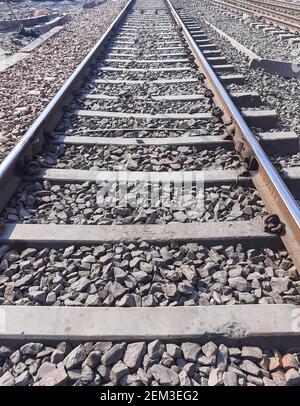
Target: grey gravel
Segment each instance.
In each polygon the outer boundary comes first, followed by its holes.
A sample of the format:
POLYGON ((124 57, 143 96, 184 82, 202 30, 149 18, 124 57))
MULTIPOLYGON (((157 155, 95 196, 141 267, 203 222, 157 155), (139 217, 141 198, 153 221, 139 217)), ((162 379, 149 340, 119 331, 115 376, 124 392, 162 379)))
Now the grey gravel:
MULTIPOLYGON (((33 158, 35 165, 34 170, 37 170, 37 166, 41 168, 73 169, 90 170, 121 170, 144 171, 164 171, 187 170, 218 169, 236 169, 240 167, 240 159, 234 151, 229 151, 219 147, 213 150, 203 150, 190 146, 153 146, 149 147, 135 146, 126 147, 114 146, 95 146, 91 147, 83 146, 66 146, 62 144, 58 146, 54 144, 48 147, 42 156, 37 156, 33 158)), ((30 164, 28 170, 30 174, 30 164)))
MULTIPOLYGON (((203 196, 202 190, 192 187, 189 193, 184 195, 184 200, 178 201, 176 197, 181 189, 177 187, 171 187, 171 201, 169 188, 165 189, 163 185, 158 186, 161 196, 158 208, 152 206, 147 181, 141 185, 137 183, 128 188, 127 196, 128 202, 127 207, 112 207, 112 196, 106 194, 108 189, 114 194, 118 187, 117 183, 102 182, 98 185, 90 182, 76 184, 56 185, 45 181, 41 183, 25 182, 21 184, 1 216, 4 221, 10 223, 22 222, 39 223, 44 224, 48 223, 65 224, 127 224, 131 223, 138 224, 144 223, 149 224, 163 224, 175 221, 184 223, 214 221, 237 220, 246 220, 263 217, 266 213, 263 203, 257 191, 250 187, 234 186, 207 187, 204 191, 204 211, 198 202, 203 196)), ((116 202, 122 204, 122 192, 116 202)))
POLYGON ((139 343, 136 343, 128 344, 124 356, 124 362, 127 366, 128 368, 137 369, 141 364, 144 355, 146 351, 146 344, 143 342, 139 343))
MULTIPOLYGON (((71 246, 65 248, 36 250, 32 256, 22 259, 28 249, 18 252, 8 247, 0 260, 0 304, 7 305, 88 306, 115 306, 120 307, 201 305, 240 304, 269 304, 280 303, 300 304, 300 283, 295 267, 285 250, 276 251, 268 248, 260 249, 244 249, 242 245, 232 246, 217 246, 208 248, 196 243, 181 245, 173 242, 169 245, 159 246, 141 242, 134 244, 107 244, 96 246, 79 247, 71 246)), ((130 369, 133 362, 139 363, 140 355, 143 351, 143 344, 136 344, 127 354, 125 362, 130 369)), ((187 349, 176 347, 162 348, 150 350, 150 354, 167 352, 172 357, 180 358, 187 349)), ((211 342, 202 348, 206 359, 217 361, 216 346, 211 342)), ((242 357, 253 361, 259 358, 261 352, 249 354, 247 348, 243 348, 242 357)), ((27 343, 22 351, 34 354, 40 353, 41 349, 27 343)), ((56 363, 60 362, 66 349, 51 354, 51 362, 56 363)), ((0 354, 7 354, 18 361, 20 354, 11 354, 4 347, 0 347, 0 354)), ((98 342, 96 351, 102 354, 110 349, 107 344, 101 346, 98 342)), ((87 362, 89 366, 93 363, 92 359, 87 362)), ((99 357, 98 353, 89 357, 99 357)))
POLYGON ((183 342, 176 344, 169 342, 163 343, 157 340, 153 342, 116 343, 111 347, 112 343, 99 342, 101 343, 83 342, 75 347, 62 342, 54 346, 45 346, 41 343, 30 343, 40 349, 43 354, 49 353, 39 359, 32 355, 24 354, 17 347, 11 348, 6 345, 7 351, 0 354, 0 386, 71 386, 113 386, 117 385, 126 386, 233 386, 300 386, 299 359, 299 350, 293 349, 281 353, 276 349, 252 347, 228 347, 223 344, 218 345, 212 342, 208 342, 202 345, 196 342, 183 342), (50 355, 61 351, 65 349, 63 357, 60 363, 56 364, 50 361, 50 355), (197 357, 192 361, 181 357, 180 349, 185 353, 192 348, 197 357), (17 366, 10 359, 9 354, 16 353, 21 354, 17 366), (243 356, 252 356, 252 361, 243 356), (275 363, 279 366, 273 371, 275 363), (220 363, 220 354, 224 355, 220 363), (76 357, 77 363, 72 362, 76 357))
POLYGON ((123 134, 127 131, 139 128, 145 129, 145 131, 153 129, 171 130, 170 137, 173 131, 180 130, 202 130, 197 132, 201 135, 209 134, 210 135, 220 135, 224 134, 224 126, 220 122, 218 118, 214 117, 208 121, 191 118, 187 120, 171 119, 165 119, 163 120, 155 118, 139 119, 129 117, 127 118, 95 118, 79 117, 73 113, 66 113, 60 123, 55 129, 55 132, 66 135, 98 136, 96 135, 104 136, 103 130, 117 129, 121 129, 120 132, 114 131, 115 136, 119 136, 120 133, 123 134))
POLYGON ((86 356, 87 355, 83 345, 81 345, 77 347, 72 351, 71 351, 65 359, 64 362, 66 369, 72 369, 81 365, 84 360, 85 360, 86 356))
POLYGON ((103 100, 99 101, 88 99, 85 101, 76 101, 77 103, 72 104, 71 107, 93 111, 110 111, 115 112, 138 113, 148 113, 152 114, 163 113, 171 113, 175 112, 180 113, 187 113, 191 114, 199 112, 208 112, 213 108, 208 98, 198 101, 164 101, 142 100, 128 97, 117 100, 108 100, 110 101, 103 100))
POLYGON ((281 171, 283 169, 293 167, 299 167, 300 165, 300 152, 296 152, 298 153, 286 155, 278 154, 277 154, 270 156, 271 162, 275 165, 277 170, 281 171))

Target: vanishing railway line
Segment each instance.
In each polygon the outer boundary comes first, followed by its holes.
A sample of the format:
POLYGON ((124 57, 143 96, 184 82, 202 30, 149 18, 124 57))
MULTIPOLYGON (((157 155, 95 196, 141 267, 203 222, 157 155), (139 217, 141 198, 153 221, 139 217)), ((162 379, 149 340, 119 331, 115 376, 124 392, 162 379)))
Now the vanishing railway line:
POLYGON ((276 124, 276 112, 264 109, 257 93, 227 92, 223 86, 242 85, 244 80, 226 60, 189 15, 170 2, 137 0, 129 2, 116 20, 72 75, 0 167, 1 208, 0 261, 0 335, 3 345, 0 349, 1 384, 22 385, 72 384, 79 385, 99 385, 107 383, 130 385, 168 384, 175 385, 263 385, 298 384, 297 355, 290 353, 282 358, 272 348, 279 348, 283 353, 298 341, 297 321, 300 287, 297 271, 300 267, 300 211, 292 193, 298 188, 299 174, 298 168, 288 169, 279 175, 265 153, 289 151, 299 144, 295 134, 269 132, 276 124), (189 193, 185 201, 173 202, 187 184, 189 193), (280 358, 277 368, 268 366, 280 358), (203 180, 204 190, 196 189, 203 180))
POLYGON ((254 3, 260 4, 269 8, 274 8, 274 7, 280 11, 285 12, 291 14, 299 14, 300 12, 300 8, 299 4, 281 1, 276 0, 270 1, 257 0, 253 0, 253 4, 254 3))
POLYGON ((253 5, 257 4, 263 7, 271 9, 271 10, 275 8, 277 10, 281 12, 292 14, 299 14, 300 10, 300 8, 298 4, 281 1, 273 0, 272 1, 266 0, 252 0, 248 2, 253 5))
POLYGON ((251 16, 261 18, 275 26, 288 30, 294 33, 299 33, 300 29, 300 22, 299 9, 297 6, 291 5, 290 8, 287 6, 281 5, 277 2, 267 1, 269 2, 261 1, 257 1, 237 0, 226 2, 219 0, 213 0, 213 3, 217 4, 226 9, 234 11, 241 13, 245 13, 251 16))

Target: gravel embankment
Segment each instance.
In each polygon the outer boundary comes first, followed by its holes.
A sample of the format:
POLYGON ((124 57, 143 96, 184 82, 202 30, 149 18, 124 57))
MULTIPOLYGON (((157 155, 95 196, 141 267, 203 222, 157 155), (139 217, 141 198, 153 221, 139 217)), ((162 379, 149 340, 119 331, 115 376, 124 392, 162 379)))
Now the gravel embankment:
POLYGON ((0 386, 54 386, 58 385, 79 386, 100 386, 104 385, 113 386, 117 385, 126 386, 294 386, 300 384, 299 361, 299 351, 292 349, 286 352, 281 352, 276 349, 265 349, 251 346, 235 347, 228 347, 223 344, 217 345, 211 341, 201 345, 196 342, 184 342, 177 344, 170 342, 166 343, 156 340, 151 342, 116 343, 108 342, 85 342, 75 346, 62 342, 54 346, 47 346, 42 343, 30 342, 16 348, 5 345, 0 346, 0 386))
POLYGON ((43 249, 27 248, 19 252, 6 245, 0 246, 0 305, 86 306, 147 307, 176 306, 254 304, 300 304, 300 279, 286 251, 282 250, 277 251, 269 248, 259 249, 245 249, 240 243, 236 246, 217 246, 210 248, 194 243, 184 245, 173 242, 169 245, 159 246, 143 242, 132 244, 109 244, 81 247, 70 246, 64 249, 43 249))
MULTIPOLYGON (((29 18, 34 16, 34 12, 38 10, 45 10, 46 13, 51 14, 57 13, 61 14, 65 13, 71 16, 85 12, 81 6, 86 2, 83 0, 77 0, 76 2, 64 0, 58 2, 56 1, 29 1, 25 0, 20 2, 10 2, 10 4, 16 17, 21 19, 24 18, 29 18)), ((10 55, 21 50, 21 48, 27 45, 31 42, 36 39, 34 36, 26 36, 20 35, 16 32, 0 32, 0 54, 10 55)), ((13 15, 5 2, 0 3, 0 20, 14 20, 13 15)))
MULTIPOLYGON (((13 11, 17 18, 25 18, 32 17, 35 10, 45 9, 53 13, 59 13, 78 14, 82 12, 82 7, 86 0, 78 0, 74 1, 70 0, 50 1, 34 1, 26 0, 15 2, 10 0, 10 5, 13 11)), ((5 2, 0 2, 0 20, 13 20, 14 18, 10 10, 5 2)))
MULTIPOLYGON (((247 25, 243 25, 243 29, 238 28, 236 20, 230 19, 230 25, 225 17, 222 17, 210 7, 205 7, 204 0, 196 1, 192 1, 180 0, 187 12, 196 17, 197 22, 201 25, 208 34, 208 36, 222 51, 222 56, 227 57, 227 62, 235 65, 235 73, 244 74, 246 79, 244 85, 231 85, 227 87, 231 92, 248 91, 257 91, 261 96, 263 105, 263 109, 269 108, 277 111, 279 119, 277 128, 273 131, 292 131, 300 132, 300 121, 299 106, 300 94, 299 79, 287 79, 274 75, 269 74, 261 70, 251 70, 249 67, 249 61, 247 57, 239 52, 227 41, 221 37, 211 28, 205 24, 204 20, 207 20, 229 34, 231 33, 227 30, 236 31, 239 35, 238 41, 243 43, 243 38, 247 29, 247 25)), ((265 41, 264 37, 256 33, 256 37, 262 48, 268 48, 265 41)))
POLYGON ((119 0, 112 2, 108 2, 73 18, 66 26, 64 30, 36 50, 29 58, 0 74, 0 103, 1 107, 0 114, 0 162, 5 157, 28 128, 63 83, 109 26, 125 4, 125 0, 119 0))
POLYGON ((33 36, 29 37, 25 37, 14 32, 5 32, 1 33, 0 31, 0 57, 9 56, 19 51, 19 50, 27 45, 37 38, 33 36))

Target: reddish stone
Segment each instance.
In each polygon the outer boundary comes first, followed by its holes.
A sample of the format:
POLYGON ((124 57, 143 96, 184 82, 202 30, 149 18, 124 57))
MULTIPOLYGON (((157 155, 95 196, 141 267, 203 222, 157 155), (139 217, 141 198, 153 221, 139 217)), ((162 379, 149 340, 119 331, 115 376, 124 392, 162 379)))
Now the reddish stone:
POLYGON ((40 16, 47 15, 51 14, 51 11, 49 9, 43 8, 39 8, 41 9, 36 9, 33 14, 34 17, 38 17, 40 16))
POLYGON ((286 386, 287 384, 285 377, 285 374, 281 371, 276 371, 271 374, 272 378, 273 381, 279 386, 286 386))
POLYGON ((277 371, 281 366, 281 359, 276 357, 271 357, 269 360, 269 371, 272 372, 277 371))
POLYGON ((283 368, 285 371, 291 368, 293 368, 298 369, 299 365, 299 364, 296 358, 293 354, 287 354, 283 356, 281 361, 282 363, 283 368))
POLYGON ((285 374, 285 378, 289 386, 298 385, 296 386, 300 385, 300 374, 297 369, 291 368, 285 374))

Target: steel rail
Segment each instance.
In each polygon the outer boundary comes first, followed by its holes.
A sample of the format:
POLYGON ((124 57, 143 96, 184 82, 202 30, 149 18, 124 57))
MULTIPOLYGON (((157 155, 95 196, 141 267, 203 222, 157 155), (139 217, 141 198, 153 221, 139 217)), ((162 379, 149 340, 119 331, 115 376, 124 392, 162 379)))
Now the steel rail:
MULTIPOLYGON (((284 29, 288 29, 292 32, 297 33, 295 32, 300 32, 300 19, 295 18, 291 17, 287 14, 280 13, 275 11, 271 11, 270 9, 264 9, 268 14, 261 12, 254 11, 260 8, 259 6, 253 7, 251 8, 248 4, 248 8, 243 6, 227 2, 220 0, 212 0, 213 3, 221 5, 224 9, 233 10, 240 12, 244 12, 252 16, 261 17, 266 21, 271 23, 276 26, 282 27, 284 29), (296 22, 292 22, 291 19, 296 20, 296 22), (276 17, 275 14, 279 15, 281 17, 276 17)), ((240 4, 240 2, 237 3, 240 4)))
POLYGON ((124 17, 131 8, 134 0, 129 0, 125 6, 106 31, 70 76, 64 83, 60 89, 22 137, 12 150, 4 159, 0 165, 0 213, 20 182, 23 174, 23 162, 26 155, 31 151, 38 151, 41 147, 45 136, 53 130, 61 118, 63 114, 64 107, 72 100, 74 92, 80 87, 86 77, 92 69, 94 64, 100 53, 124 17))
MULTIPOLYGON (((253 5, 253 3, 257 3, 262 4, 268 7, 268 6, 275 7, 273 6, 277 7, 283 11, 285 9, 291 11, 295 11, 300 13, 300 6, 297 6, 297 4, 292 5, 294 6, 287 5, 293 3, 278 2, 277 0, 275 1, 267 0, 269 1, 263 0, 250 0, 252 1, 248 3, 251 5, 253 5)), ((248 2, 247 0, 245 1, 248 2)))
POLYGON ((213 70, 200 50, 182 20, 169 0, 165 0, 191 49, 201 72, 205 74, 205 85, 212 90, 213 95, 213 99, 216 105, 222 108, 224 114, 222 118, 228 129, 232 134, 236 150, 248 161, 250 174, 253 182, 259 193, 269 213, 277 214, 285 227, 285 231, 281 236, 283 241, 291 256, 299 273, 300 271, 300 209, 292 195, 258 142, 213 70))
MULTIPOLYGON (((285 13, 275 10, 271 10, 270 8, 261 6, 254 4, 251 3, 246 0, 229 0, 228 4, 234 3, 245 5, 243 6, 249 7, 252 11, 252 9, 257 10, 261 10, 263 15, 264 12, 269 13, 276 16, 282 17, 283 19, 287 19, 292 21, 298 23, 300 22, 300 18, 291 16, 285 13)), ((256 3, 260 1, 254 1, 256 3)))
MULTIPOLYGON (((299 7, 300 10, 300 4, 298 3, 294 3, 289 1, 277 0, 272 0, 272 1, 280 4, 285 5, 288 7, 291 6, 295 7, 299 7)), ((269 1, 271 0, 267 0, 269 1)))

